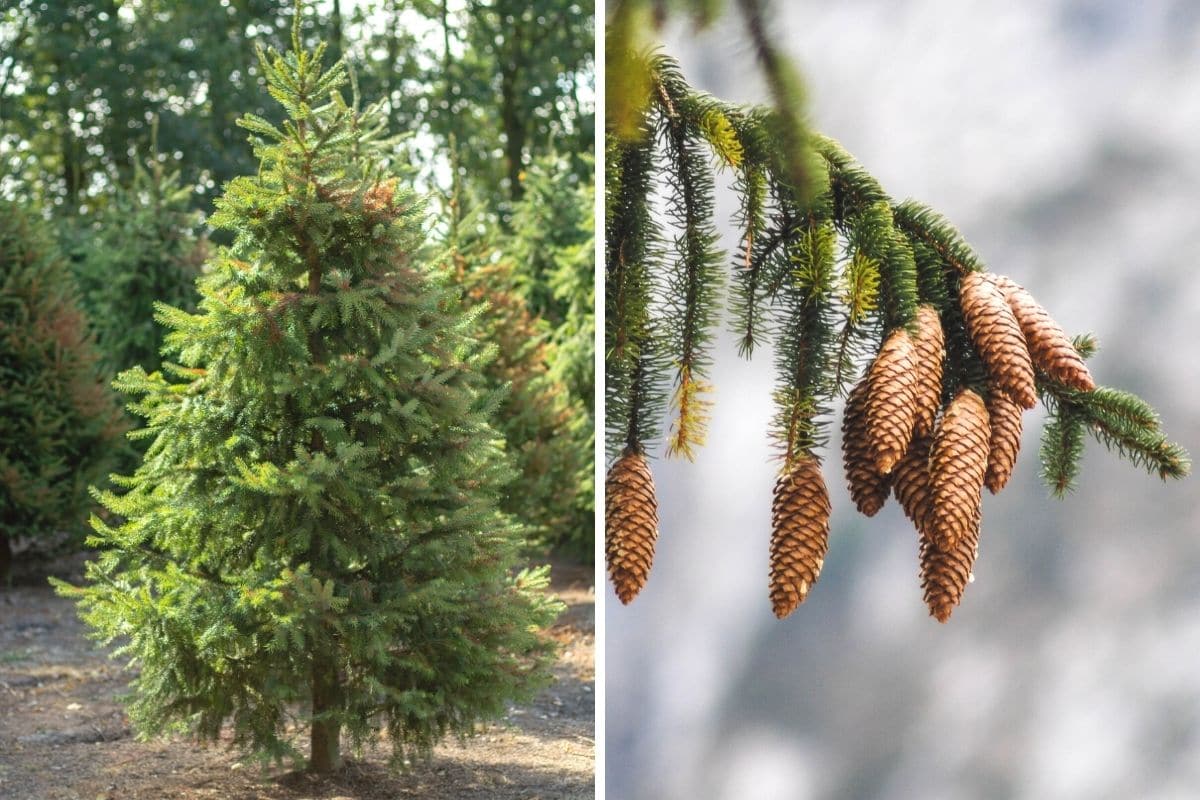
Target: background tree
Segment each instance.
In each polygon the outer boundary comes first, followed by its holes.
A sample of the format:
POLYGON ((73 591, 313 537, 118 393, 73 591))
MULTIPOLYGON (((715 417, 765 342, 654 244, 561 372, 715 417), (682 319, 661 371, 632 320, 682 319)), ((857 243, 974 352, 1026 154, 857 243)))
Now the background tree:
MULTIPOLYGON (((486 248, 502 254, 514 273, 496 291, 510 294, 550 325, 544 337, 557 346, 535 350, 546 362, 525 356, 511 363, 531 371, 512 380, 567 383, 573 440, 584 444, 593 424, 590 337, 594 328, 591 259, 594 22, 588 5, 562 0, 518 4, 503 0, 475 0, 465 3, 369 1, 352 5, 336 2, 305 8, 299 19, 302 40, 326 39, 335 55, 346 49, 359 53, 357 78, 365 95, 381 97, 393 128, 414 133, 399 146, 421 189, 432 191, 437 214, 429 257, 438 259, 451 242, 492 237, 486 248), (467 217, 487 232, 458 230, 467 217)), ((79 0, 57 5, 21 0, 0 15, 0 157, 8 161, 8 175, 0 178, 0 193, 34 199, 49 208, 86 285, 112 297, 116 283, 100 275, 107 267, 133 267, 134 244, 162 237, 167 254, 190 240, 193 220, 182 213, 185 201, 134 237, 122 210, 136 198, 154 196, 138 187, 139 153, 158 152, 164 176, 178 172, 179 188, 195 187, 185 204, 207 214, 216 186, 256 166, 249 147, 233 123, 238 112, 249 111, 277 124, 281 117, 252 58, 254 44, 278 45, 294 19, 293 5, 275 0, 241 0, 220 4, 195 0, 166 4, 79 0), (123 228, 118 253, 115 238, 93 242, 116 219, 123 228)), ((546 535, 550 541, 581 541, 590 534, 590 467, 584 462, 578 471, 564 470, 536 476, 575 508, 569 525, 546 535)), ((143 305, 114 315, 95 309, 102 346, 153 332, 143 305)), ((142 284, 160 300, 178 306, 193 289, 182 274, 178 283, 142 284)), ((122 369, 136 360, 152 370, 157 359, 148 349, 112 356, 122 369)), ((517 438, 509 444, 513 453, 541 448, 544 442, 517 438)), ((505 432, 511 437, 536 429, 518 424, 505 432)), ((138 257, 140 271, 152 266, 149 250, 138 257)), ((212 240, 228 245, 229 232, 216 230, 212 240)), ((512 342, 521 332, 520 325, 507 333, 512 342)))
POLYGON ((138 365, 150 373, 159 369, 165 330, 155 319, 155 305, 160 302, 189 311, 196 307, 195 281, 206 255, 206 240, 198 235, 202 216, 191 208, 193 187, 181 184, 179 172, 167 173, 160 162, 151 160, 147 167, 136 166, 130 187, 117 186, 103 206, 67 229, 66 236, 74 240, 69 253, 84 305, 108 369, 114 374, 138 365))
MULTIPOLYGON (((178 162, 182 183, 200 186, 199 207, 212 202, 207 192, 253 165, 252 155, 233 123, 242 109, 273 119, 262 76, 252 64, 254 45, 280 45, 292 23, 293 5, 275 0, 243 0, 217 5, 200 0, 163 4, 124 4, 109 0, 79 0, 48 4, 20 0, 0 16, 0 40, 6 54, 0 65, 0 120, 11 173, 23 172, 45 196, 73 210, 106 182, 130 180, 138 152, 150 150, 152 119, 159 120, 158 147, 178 162)), ((506 0, 473 0, 452 9, 448 3, 370 0, 346 11, 335 1, 324 14, 310 9, 302 22, 302 36, 329 40, 337 57, 347 42, 362 43, 361 85, 367 94, 385 98, 393 128, 425 134, 406 145, 413 163, 449 197, 473 187, 491 212, 507 217, 508 205, 523 194, 523 172, 537 157, 556 150, 568 154, 577 175, 584 177, 590 168, 574 154, 589 153, 594 133, 593 21, 590 6, 559 0, 517 3, 506 0)), ((465 214, 465 195, 456 208, 465 214)))
MULTIPOLYGON (((509 311, 483 315, 481 337, 502 336, 503 379, 558 394, 552 382, 564 382, 568 395, 570 441, 589 453, 594 429, 594 187, 591 145, 594 134, 593 30, 590 11, 578 3, 546 2, 515 4, 502 0, 468 3, 454 11, 444 2, 410 4, 385 1, 353 13, 350 25, 370 31, 366 19, 385 19, 365 48, 385 58, 367 63, 359 80, 388 99, 389 116, 397 127, 421 132, 438 142, 450 162, 423 169, 444 200, 445 240, 466 257, 463 280, 479 298, 488 280, 498 283, 485 292, 490 302, 509 311), (522 336, 544 324, 548 323, 551 348, 518 345, 522 336), (410 32, 423 24, 434 26, 441 34, 422 46, 410 32), (495 257, 512 264, 504 272, 488 265, 495 257), (533 317, 513 306, 514 297, 523 300, 533 317), (469 274, 476 267, 486 270, 486 278, 469 274), (515 326, 502 331, 495 326, 506 320, 515 326)), ((590 556, 593 484, 590 461, 584 459, 575 470, 541 469, 561 460, 541 457, 566 443, 544 438, 562 425, 545 416, 535 425, 518 398, 527 388, 517 388, 499 415, 526 481, 546 489, 512 498, 525 506, 524 516, 543 526, 548 542, 566 542, 570 551, 590 556), (553 529, 544 526, 549 510, 566 502, 573 507, 569 524, 553 529)))
POLYGON ((590 153, 594 135, 594 28, 591 4, 550 0, 517 3, 510 0, 469 0, 453 10, 445 0, 415 3, 381 0, 354 11, 354 25, 364 26, 369 19, 385 19, 380 27, 363 30, 370 37, 365 49, 383 57, 364 66, 363 89, 388 99, 389 113, 395 128, 428 133, 448 155, 449 170, 440 165, 426 175, 452 203, 449 213, 459 219, 478 204, 508 227, 512 206, 525 192, 525 171, 540 157, 555 152, 564 153, 575 175, 586 179, 592 167, 581 154, 590 153), (441 34, 421 45, 410 31, 432 25, 441 34))
MULTIPOLYGON (((571 415, 572 438, 580 453, 593 453, 595 430, 595 378, 594 181, 589 173, 586 179, 578 178, 559 158, 547 156, 536 161, 526 176, 526 193, 513 210, 513 232, 503 247, 520 268, 516 273, 517 285, 529 308, 549 324, 557 355, 548 361, 550 378, 562 382, 578 410, 571 415)), ((587 550, 590 559, 594 509, 594 483, 591 457, 582 458, 575 473, 574 521, 565 534, 587 550)))
MULTIPOLYGON (((505 392, 496 417, 518 471, 506 494, 504 509, 528 524, 534 540, 587 562, 594 556, 592 469, 593 423, 592 404, 580 403, 580 396, 592 397, 594 342, 588 334, 590 314, 577 307, 562 316, 558 330, 533 311, 529 296, 530 251, 538 251, 553 279, 556 292, 549 300, 566 303, 587 302, 585 295, 593 290, 591 238, 576 227, 553 228, 553 222, 581 225, 578 219, 528 218, 528 227, 507 238, 498 232, 496 223, 475 225, 471 217, 457 230, 483 230, 483 234, 463 235, 451 244, 457 282, 466 290, 468 302, 480 307, 478 337, 497 346, 497 357, 485 370, 493 385, 505 392), (547 228, 556 229, 569 245, 553 246, 541 241, 547 228)), ((530 192, 518 205, 517 217, 534 217, 525 207, 538 205, 547 198, 530 192)), ((576 193, 567 191, 556 197, 558 203, 576 209, 576 193)), ((558 173, 563 182, 571 181, 569 173, 558 173)), ((546 216, 555 217, 552 205, 546 216)))
POLYGON ((160 319, 171 329, 166 345, 180 365, 152 375, 137 367, 121 375, 119 387, 136 395, 153 441, 140 468, 101 500, 123 523, 94 522, 100 558, 89 566, 87 587, 61 589, 80 600, 86 618, 103 640, 124 639, 119 651, 140 666, 130 716, 147 733, 183 725, 199 737, 215 739, 228 719, 237 744, 268 758, 301 757, 283 730, 295 706, 311 730, 309 767, 320 772, 339 767, 342 730, 357 747, 385 731, 399 759, 426 751, 448 733, 463 733, 539 683, 552 644, 537 633, 560 609, 544 595, 545 570, 509 574, 521 542, 519 530, 495 506, 508 469, 487 419, 495 403, 478 376, 486 358, 471 338, 470 323, 438 273, 421 263, 422 205, 392 166, 379 105, 360 112, 342 101, 343 68, 319 69, 324 46, 305 53, 296 28, 291 53, 262 59, 261 66, 288 119, 278 127, 251 113, 240 121, 254 136, 261 165, 256 175, 230 181, 211 223, 235 236, 199 282, 200 310, 196 315, 161 306, 160 319))
POLYGON ((0 201, 0 581, 8 579, 12 555, 11 543, 17 536, 41 538, 60 532, 80 533, 90 501, 86 486, 101 479, 114 453, 123 428, 120 411, 106 385, 107 378, 98 367, 97 359, 66 263, 57 251, 43 221, 12 202, 0 201))
POLYGON ((254 43, 278 44, 291 21, 291 5, 267 0, 240 0, 222 6, 196 0, 167 4, 124 4, 109 0, 74 0, 57 4, 21 0, 1 16, 8 54, 0 78, 0 134, 13 174, 22 173, 36 195, 72 213, 108 184, 131 181, 138 153, 151 151, 152 120, 158 120, 157 147, 177 161, 182 183, 201 187, 193 202, 198 208, 212 201, 203 193, 253 165, 252 154, 233 124, 241 109, 266 112, 268 99, 256 67, 239 68, 234 65, 252 64, 254 43))

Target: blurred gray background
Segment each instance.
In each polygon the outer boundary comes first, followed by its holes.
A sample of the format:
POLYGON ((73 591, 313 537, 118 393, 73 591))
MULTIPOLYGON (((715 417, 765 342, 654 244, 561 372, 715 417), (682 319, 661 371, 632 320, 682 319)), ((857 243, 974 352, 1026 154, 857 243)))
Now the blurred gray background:
MULTIPOLYGON (((1089 440, 1078 489, 1062 502, 1051 499, 1037 476, 1041 411, 1026 415, 1022 452, 1013 481, 998 498, 985 494, 983 535, 975 582, 946 627, 928 618, 918 583, 916 535, 892 501, 874 520, 858 516, 846 495, 836 438, 824 469, 834 502, 830 553, 820 582, 807 602, 786 622, 772 618, 766 587, 773 465, 766 435, 773 373, 769 351, 743 362, 726 335, 717 353, 715 404, 709 442, 695 462, 654 461, 663 524, 651 583, 630 608, 607 593, 607 788, 611 800, 651 798, 1098 799, 1102 798, 1200 798, 1200 477, 1167 486, 1089 440)), ((840 3, 776 2, 772 34, 796 58, 808 82, 812 125, 844 143, 895 198, 920 198, 949 217, 993 269, 1025 284, 1069 332, 1093 331, 1102 345, 1091 366, 1099 382, 1137 391, 1160 410, 1170 436, 1200 456, 1200 279, 1200 2, 854 0, 840 3)), ((666 30, 665 46, 695 85, 728 100, 755 102, 767 98, 738 20, 729 17, 701 35, 685 24, 666 30)), ((733 195, 720 190, 719 218, 734 212, 733 195)))

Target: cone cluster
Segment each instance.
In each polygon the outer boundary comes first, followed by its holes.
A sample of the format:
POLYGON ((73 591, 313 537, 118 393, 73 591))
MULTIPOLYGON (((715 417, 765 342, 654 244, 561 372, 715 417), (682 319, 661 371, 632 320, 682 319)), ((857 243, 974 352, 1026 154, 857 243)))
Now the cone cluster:
MULTIPOLYGON (((947 359, 946 334, 938 308, 920 305, 911 325, 886 332, 879 351, 860 382, 849 393, 841 426, 843 465, 851 498, 861 514, 874 517, 892 494, 918 531, 921 585, 930 614, 942 623, 948 620, 972 578, 980 540, 982 490, 998 493, 1010 479, 1019 452, 1023 412, 1036 404, 1039 378, 1085 393, 1096 388, 1083 360, 1062 329, 1025 289, 1003 276, 971 271, 960 279, 958 302, 966 337, 955 353, 969 345, 978 357, 982 372, 947 359), (948 370, 955 378, 947 387, 948 370)), ((830 502, 817 458, 808 454, 791 462, 775 486, 770 554, 770 597, 776 617, 788 617, 807 597, 818 579, 828 548, 830 502)), ((648 577, 657 533, 657 515, 652 478, 644 455, 627 452, 608 472, 606 509, 608 570, 619 597, 626 604, 639 592, 648 577)))
POLYGON ((843 426, 843 459, 852 497, 862 513, 871 516, 878 512, 889 489, 919 533, 922 589, 931 614, 941 622, 948 620, 971 580, 980 537, 982 489, 998 493, 1010 479, 1020 446, 1023 412, 1036 403, 1038 374, 1082 392, 1095 387, 1082 358, 1064 332, 1026 290, 1005 277, 986 273, 969 273, 960 280, 959 306, 968 337, 983 366, 986 378, 978 387, 960 387, 942 408, 945 338, 938 313, 931 305, 919 308, 915 335, 895 330, 886 339, 865 380, 848 397, 843 426), (911 392, 913 414, 894 408, 911 392), (869 410, 867 424, 860 423, 864 407, 869 410), (865 461, 863 451, 875 457, 865 461))
POLYGON ((772 507, 773 528, 770 549, 770 595, 774 613, 780 619, 789 615, 803 602, 818 579, 828 547, 829 523, 831 508, 829 497, 819 465, 815 458, 808 457, 798 461, 777 480, 772 507))
POLYGON ((645 585, 652 565, 658 530, 657 503, 652 475, 645 456, 637 452, 627 452, 611 466, 606 477, 606 502, 605 511, 606 533, 605 549, 609 577, 621 602, 628 605, 645 585))

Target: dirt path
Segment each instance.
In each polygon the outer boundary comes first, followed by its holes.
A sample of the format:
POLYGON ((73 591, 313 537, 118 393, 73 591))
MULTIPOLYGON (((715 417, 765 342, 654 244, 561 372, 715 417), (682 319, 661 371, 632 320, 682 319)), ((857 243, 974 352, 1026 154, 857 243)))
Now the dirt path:
POLYGON ((551 632, 563 647, 555 671, 556 681, 530 704, 510 709, 506 719, 490 726, 464 745, 453 742, 439 746, 431 762, 400 776, 386 770, 386 750, 368 753, 333 780, 316 780, 304 774, 262 771, 222 745, 203 747, 186 740, 135 741, 117 697, 126 687, 126 675, 86 638, 72 604, 56 596, 39 578, 0 593, 0 797, 4 800, 152 800, 216 798, 223 800, 365 800, 418 797, 430 800, 570 800, 593 797, 594 722, 594 586, 590 568, 556 564, 553 588, 569 606, 551 632))

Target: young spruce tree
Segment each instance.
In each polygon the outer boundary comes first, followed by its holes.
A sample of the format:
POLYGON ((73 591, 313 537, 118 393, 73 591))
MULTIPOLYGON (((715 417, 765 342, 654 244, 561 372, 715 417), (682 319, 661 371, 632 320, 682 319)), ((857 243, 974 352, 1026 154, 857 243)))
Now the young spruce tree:
POLYGON ((287 113, 281 128, 250 114, 239 123, 254 134, 259 174, 230 181, 211 223, 234 234, 232 247, 218 251, 198 285, 201 297, 197 314, 159 305, 158 317, 169 329, 163 373, 133 368, 118 378, 119 388, 134 394, 153 441, 136 473, 119 481, 125 493, 99 493, 104 506, 125 520, 116 525, 93 519, 99 558, 89 566, 86 587, 60 589, 79 600, 88 623, 139 669, 129 713, 142 734, 181 729, 214 740, 228 720, 236 745, 267 759, 304 759, 284 729, 294 719, 311 726, 309 769, 323 772, 339 767, 342 731, 356 748, 383 733, 398 760, 426 752, 447 733, 464 733, 540 683, 553 645, 537 629, 551 622, 560 606, 545 595, 545 570, 512 573, 520 531, 497 510, 497 489, 506 478, 503 454, 488 418, 496 401, 479 388, 484 354, 467 336, 471 323, 440 274, 413 261, 422 237, 422 205, 385 166, 388 161, 379 106, 360 112, 341 98, 345 68, 321 69, 322 47, 303 53, 295 31, 292 52, 260 57, 270 92, 287 113))
POLYGON ((80 534, 90 501, 85 487, 104 476, 122 429, 120 410, 97 367, 98 356, 78 306, 76 289, 66 265, 39 219, 13 202, 0 202, 0 583, 8 581, 15 537, 40 537, 62 531, 80 534))

